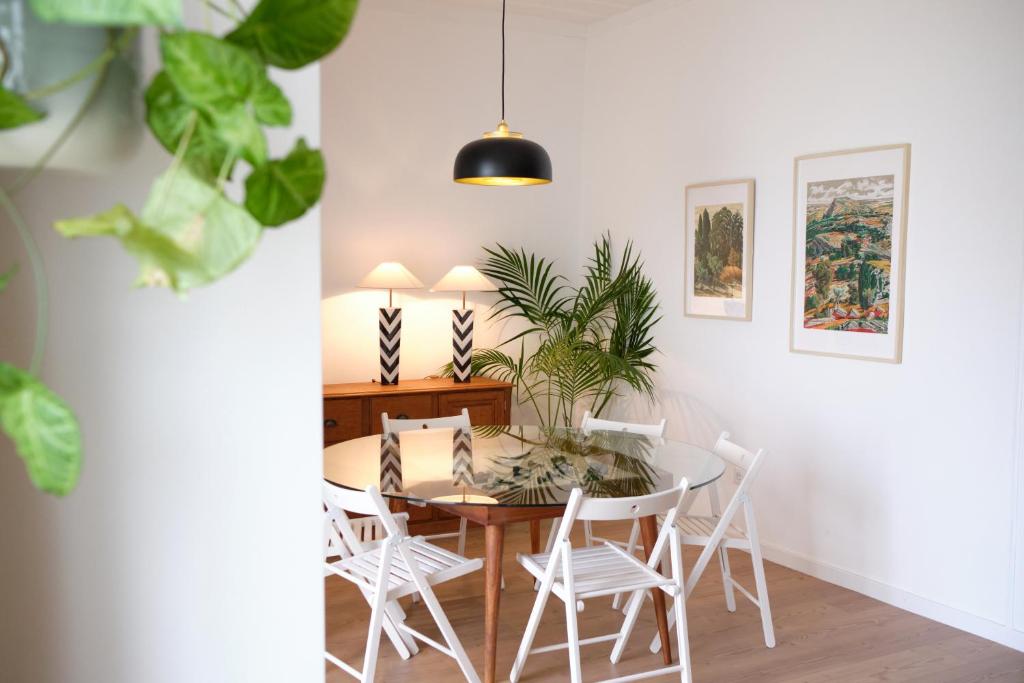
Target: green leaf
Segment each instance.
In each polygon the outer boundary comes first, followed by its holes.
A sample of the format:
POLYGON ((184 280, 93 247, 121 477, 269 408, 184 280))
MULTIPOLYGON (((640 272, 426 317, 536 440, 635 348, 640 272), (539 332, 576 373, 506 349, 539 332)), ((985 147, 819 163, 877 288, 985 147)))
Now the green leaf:
POLYGON ((0 130, 19 127, 42 119, 43 115, 35 110, 18 94, 0 87, 0 130))
POLYGON ((252 101, 255 118, 263 124, 273 126, 285 126, 290 125, 292 118, 291 104, 279 87, 268 79, 263 79, 254 89, 252 101))
POLYGON ((358 4, 357 0, 261 0, 245 20, 227 36, 228 40, 256 51, 266 63, 288 69, 297 69, 321 58, 333 51, 347 35, 358 4))
MULTIPOLYGON (((180 94, 166 73, 161 71, 154 78, 145 94, 147 110, 147 123, 155 138, 171 153, 176 152, 184 135, 194 120, 194 128, 184 158, 189 167, 199 176, 211 181, 217 178, 231 150, 221 135, 212 115, 205 110, 189 104, 180 94)), ((230 177, 230 167, 225 176, 230 177)))
POLYGON ((34 485, 41 490, 59 496, 67 495, 76 485, 80 472, 82 449, 78 423, 68 406, 55 394, 29 374, 5 363, 0 363, 0 427, 12 439, 34 485))
MULTIPOLYGON (((259 166, 266 161, 266 142, 259 121, 270 125, 287 125, 291 120, 291 107, 281 90, 268 79, 265 66, 249 51, 205 33, 184 31, 162 35, 161 48, 166 74, 179 99, 200 112, 217 137, 254 166, 259 166)), ((154 106, 158 108, 164 103, 157 95, 167 98, 166 106, 176 109, 181 108, 168 93, 168 84, 160 83, 153 98, 154 106)), ((160 111, 152 115, 168 128, 170 120, 160 111)))
POLYGON ((104 25, 140 25, 144 24, 167 25, 180 25, 182 21, 181 10, 181 0, 30 0, 31 6, 40 19, 49 22, 61 22, 104 25))
POLYGON ((161 54, 166 72, 186 100, 198 104, 215 105, 225 102, 229 105, 248 99, 255 84, 264 68, 254 56, 244 49, 209 34, 193 31, 180 31, 162 35, 160 41, 161 54))
POLYGON ((301 216, 319 200, 325 179, 324 159, 319 151, 308 149, 304 139, 300 139, 293 150, 284 159, 271 161, 255 169, 246 180, 246 209, 265 226, 279 226, 301 216))
POLYGON ((166 172, 155 183, 140 218, 120 204, 105 212, 88 217, 58 221, 55 228, 66 237, 106 235, 120 239, 125 249, 139 260, 140 274, 136 284, 143 286, 168 286, 179 293, 215 281, 234 269, 250 255, 260 237, 261 227, 246 210, 228 200, 220 191, 185 169, 166 172))
POLYGON ((0 274, 0 292, 4 291, 4 290, 11 280, 17 273, 19 269, 17 263, 9 268, 6 272, 0 274))

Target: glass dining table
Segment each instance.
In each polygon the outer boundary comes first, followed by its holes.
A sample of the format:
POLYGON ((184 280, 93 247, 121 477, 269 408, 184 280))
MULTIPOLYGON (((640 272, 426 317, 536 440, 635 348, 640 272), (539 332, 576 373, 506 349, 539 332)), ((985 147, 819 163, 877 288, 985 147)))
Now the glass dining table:
MULTIPOLYGON (((329 446, 324 451, 324 480, 357 491, 375 485, 385 497, 420 505, 442 506, 448 512, 485 526, 485 618, 484 683, 495 681, 502 565, 505 527, 508 523, 530 522, 531 552, 540 552, 540 519, 560 517, 572 488, 581 488, 586 495, 596 497, 632 497, 669 489, 685 478, 692 492, 717 480, 725 472, 725 462, 711 451, 687 443, 614 431, 595 431, 518 425, 510 426, 478 426, 467 429, 430 429, 358 438, 329 446)), ((662 643, 669 643, 663 592, 653 591, 654 607, 662 643)), ((655 517, 640 518, 641 539, 649 556, 658 532, 655 517)), ((661 650, 667 664, 672 658, 668 647, 661 650)))

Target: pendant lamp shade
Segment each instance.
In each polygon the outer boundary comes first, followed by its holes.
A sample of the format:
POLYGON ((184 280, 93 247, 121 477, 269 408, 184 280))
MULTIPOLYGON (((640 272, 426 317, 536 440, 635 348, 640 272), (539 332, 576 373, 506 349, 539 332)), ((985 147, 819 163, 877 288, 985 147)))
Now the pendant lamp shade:
POLYGON ((454 163, 454 180, 459 183, 498 186, 514 186, 544 184, 552 182, 552 167, 549 155, 541 145, 523 138, 521 134, 509 132, 503 121, 496 132, 486 133, 484 138, 469 142, 459 152, 454 163))
POLYGON ((501 120, 496 130, 484 134, 482 139, 472 141, 463 146, 455 158, 453 178, 456 183, 497 186, 515 186, 536 185, 550 183, 553 179, 551 159, 545 149, 540 145, 524 138, 523 133, 511 132, 505 120, 505 30, 506 0, 502 0, 501 40, 502 48, 501 79, 501 120))

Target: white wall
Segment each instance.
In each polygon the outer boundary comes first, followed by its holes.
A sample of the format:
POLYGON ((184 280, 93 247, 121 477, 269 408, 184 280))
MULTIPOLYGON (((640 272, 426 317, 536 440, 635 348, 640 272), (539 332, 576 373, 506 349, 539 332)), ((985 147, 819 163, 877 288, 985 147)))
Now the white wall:
MULTIPOLYGON (((78 412, 83 432, 85 459, 78 489, 61 501, 33 490, 8 440, 0 437, 0 656, 3 680, 63 683, 322 681, 323 605, 319 552, 320 518, 319 214, 315 211, 299 222, 267 233, 252 259, 224 281, 179 300, 166 291, 132 290, 136 264, 113 240, 66 241, 48 226, 56 218, 93 213, 121 200, 139 209, 155 176, 171 159, 151 141, 120 171, 100 177, 46 173, 18 198, 46 257, 52 297, 51 330, 43 377, 78 412)), ((19 260, 23 271, 0 297, 0 359, 25 366, 29 359, 34 318, 29 264, 8 220, 0 218, 0 263, 19 260)), ((285 151, 296 131, 315 142, 319 136, 319 77, 316 68, 276 77, 296 104, 295 130, 271 140, 277 154, 285 151)))
POLYGON ((672 436, 707 442, 723 427, 743 443, 770 448, 773 456, 756 491, 762 533, 775 559, 1023 649, 1024 633, 1012 630, 1012 580, 1024 574, 1024 562, 1011 556, 1012 518, 1022 513, 1013 463, 1021 454, 1015 434, 1020 373, 1024 218, 1020 205, 1024 149, 1024 61, 1020 39, 1024 5, 1014 0, 924 2, 911 0, 657 1, 595 27, 587 38, 582 223, 592 233, 611 228, 620 242, 629 236, 642 249, 666 310, 657 338, 663 352, 659 382, 672 436), (912 143, 904 362, 894 365, 791 354, 787 350, 791 255, 793 158, 799 154, 899 142, 912 143), (752 323, 684 318, 683 313, 683 187, 689 183, 736 177, 756 177, 752 323))
MULTIPOLYGON (((580 28, 512 15, 508 19, 508 120, 513 129, 544 145, 553 159, 554 184, 513 190, 459 185, 452 181, 452 163, 461 146, 497 125, 499 117, 499 3, 487 3, 486 9, 448 8, 436 3, 377 0, 362 5, 350 37, 338 52, 324 63, 322 71, 324 146, 329 163, 324 205, 323 274, 323 358, 325 382, 366 381, 379 376, 376 308, 386 304, 387 292, 354 289, 361 277, 381 261, 400 260, 429 287, 453 265, 479 261, 482 245, 522 246, 557 259, 562 271, 572 275, 578 262, 580 133, 582 124, 584 39, 580 28)), ((403 307, 401 376, 408 379, 433 373, 451 357, 451 308, 459 306, 458 295, 421 292, 395 292, 395 305, 403 307)), ((469 297, 478 304, 476 346, 492 344, 497 334, 483 322, 493 295, 477 294, 469 297)))

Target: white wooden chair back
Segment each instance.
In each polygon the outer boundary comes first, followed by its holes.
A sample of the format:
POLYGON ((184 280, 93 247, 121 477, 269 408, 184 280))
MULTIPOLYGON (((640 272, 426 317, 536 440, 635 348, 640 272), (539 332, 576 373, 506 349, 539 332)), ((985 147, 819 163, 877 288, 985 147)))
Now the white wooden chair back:
MULTIPOLYGON (((749 492, 768 452, 763 449, 752 452, 731 441, 727 432, 722 432, 713 451, 740 471, 743 475, 735 492, 723 511, 720 507, 716 481, 706 486, 712 515, 706 518, 696 517, 683 519, 680 523, 682 541, 686 544, 704 546, 693 567, 686 582, 687 595, 693 590, 715 553, 719 554, 727 607, 730 612, 735 611, 734 587, 760 609, 765 642, 768 647, 775 647, 775 639, 762 556, 753 505, 749 492), (756 585, 756 596, 732 579, 728 556, 729 547, 750 551, 756 585), (742 507, 745 529, 735 526, 733 522, 742 507), (687 526, 690 519, 704 520, 695 526, 687 526), (714 526, 709 535, 707 523, 714 526)), ((660 646, 660 639, 656 636, 650 648, 655 652, 660 646)))
POLYGON ((673 489, 637 497, 607 498, 583 498, 576 514, 576 519, 581 520, 612 521, 620 520, 639 519, 646 516, 656 515, 672 509, 677 505, 679 497, 679 487, 673 489))
POLYGON ((471 427, 468 409, 463 408, 460 414, 454 416, 433 418, 412 419, 398 418, 389 418, 388 413, 384 411, 381 415, 383 434, 396 434, 406 431, 422 429, 435 429, 450 428, 454 429, 471 427))
POLYGON ((553 547, 548 566, 553 569, 559 561, 563 552, 571 552, 571 544, 569 536, 573 525, 577 519, 585 521, 592 520, 610 521, 615 520, 637 520, 644 516, 664 514, 666 522, 662 526, 649 561, 649 566, 657 567, 671 534, 678 510, 689 485, 685 477, 676 488, 644 496, 624 498, 586 498, 578 487, 573 489, 553 542, 553 547))
POLYGON ((323 487, 323 498, 327 511, 327 521, 330 528, 325 528, 325 543, 344 557, 363 553, 375 542, 391 537, 404 538, 407 534, 394 518, 378 490, 373 486, 363 492, 355 491, 324 482, 323 487), (374 516, 352 519, 348 517, 347 512, 374 516))
POLYGON ((667 422, 664 418, 658 424, 648 424, 632 423, 594 418, 589 410, 584 413, 581 423, 581 430, 586 434, 599 430, 620 431, 647 436, 663 438, 667 422))
POLYGON ((722 432, 719 437, 713 450, 719 456, 745 473, 749 472, 753 467, 755 462, 759 462, 765 450, 761 449, 754 453, 742 447, 730 440, 730 434, 727 432, 722 432))
POLYGON ((749 499, 749 490, 763 464, 767 451, 763 449, 752 452, 731 441, 729 432, 723 432, 720 436, 714 449, 715 454, 721 457, 742 473, 742 478, 730 502, 723 511, 719 512, 718 503, 717 481, 707 487, 712 504, 712 513, 717 517, 732 517, 743 503, 749 499))

